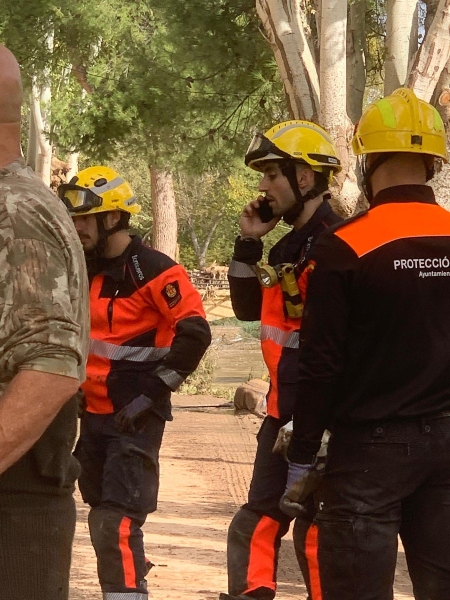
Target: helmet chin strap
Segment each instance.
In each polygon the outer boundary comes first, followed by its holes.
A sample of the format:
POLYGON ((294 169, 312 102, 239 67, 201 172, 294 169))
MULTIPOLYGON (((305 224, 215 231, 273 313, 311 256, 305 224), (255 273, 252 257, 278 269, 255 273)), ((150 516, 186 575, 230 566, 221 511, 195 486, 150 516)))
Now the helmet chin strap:
POLYGON ((370 166, 368 169, 366 165, 367 155, 362 164, 362 185, 363 191, 370 206, 373 200, 373 191, 372 184, 370 180, 373 175, 377 169, 391 158, 392 153, 384 153, 379 155, 370 166))
POLYGON ((106 213, 97 213, 96 216, 98 239, 96 246, 91 250, 85 252, 85 256, 88 274, 93 276, 99 273, 101 269, 100 262, 104 255, 107 245, 107 239, 114 233, 123 229, 123 226, 120 221, 116 225, 110 229, 106 229, 104 225, 104 220, 106 213))
POLYGON ((328 189, 327 183, 325 182, 315 186, 305 194, 301 194, 298 184, 295 163, 294 161, 288 161, 285 165, 281 167, 281 172, 285 175, 288 180, 295 197, 296 203, 289 209, 285 213, 282 218, 288 225, 292 225, 298 217, 302 211, 305 203, 309 200, 315 198, 328 189))

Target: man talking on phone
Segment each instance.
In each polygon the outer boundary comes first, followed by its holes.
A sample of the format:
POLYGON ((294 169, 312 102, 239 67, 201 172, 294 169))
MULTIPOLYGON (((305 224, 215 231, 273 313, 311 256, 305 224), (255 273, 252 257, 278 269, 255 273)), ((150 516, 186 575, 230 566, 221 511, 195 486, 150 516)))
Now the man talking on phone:
MULTIPOLYGON (((240 234, 236 240, 229 276, 232 305, 237 318, 244 321, 261 321, 261 347, 270 378, 270 386, 267 398, 267 413, 257 437, 258 443, 247 503, 240 508, 229 526, 227 548, 228 578, 228 594, 220 594, 220 600, 273 600, 276 594, 278 553, 282 538, 288 531, 292 518, 281 511, 279 504, 287 486, 288 464, 281 454, 272 452, 280 428, 291 420, 298 387, 298 360, 299 334, 307 275, 305 268, 309 252, 317 236, 327 228, 342 220, 333 211, 327 200, 331 198, 328 188, 333 176, 342 169, 334 146, 327 132, 312 122, 295 120, 277 124, 264 134, 255 134, 245 157, 245 164, 263 175, 258 186, 261 195, 244 207, 240 220, 240 234), (263 237, 274 228, 281 219, 293 228, 269 250, 267 265, 258 265, 263 255, 263 237)), ((309 576, 303 548, 295 547, 306 584, 309 590, 309 576)))

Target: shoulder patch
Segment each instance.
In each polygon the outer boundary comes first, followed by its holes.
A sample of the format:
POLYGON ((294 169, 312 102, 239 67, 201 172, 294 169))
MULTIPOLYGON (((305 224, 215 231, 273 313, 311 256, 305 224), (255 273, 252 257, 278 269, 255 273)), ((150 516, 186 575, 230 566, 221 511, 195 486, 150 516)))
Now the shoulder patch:
POLYGON ((176 280, 166 284, 161 292, 169 308, 172 308, 178 304, 182 297, 180 291, 179 282, 176 280))

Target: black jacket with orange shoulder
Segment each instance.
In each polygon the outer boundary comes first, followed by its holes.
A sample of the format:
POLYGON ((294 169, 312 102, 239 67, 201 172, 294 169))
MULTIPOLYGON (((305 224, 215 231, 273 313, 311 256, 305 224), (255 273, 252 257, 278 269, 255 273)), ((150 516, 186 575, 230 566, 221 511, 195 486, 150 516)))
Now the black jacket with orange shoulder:
POLYGON ((186 377, 194 371, 211 341, 210 329, 206 319, 199 293, 193 287, 185 270, 166 255, 144 245, 138 236, 133 236, 132 241, 119 258, 101 260, 100 272, 91 278, 90 293, 91 325, 90 349, 87 366, 87 378, 82 387, 86 397, 88 412, 106 414, 116 412, 136 397, 144 393, 156 402, 156 410, 163 418, 171 419, 170 404, 158 405, 158 400, 167 399, 167 390, 176 390, 186 377))
POLYGON ((333 428, 334 424, 367 424, 407 418, 419 418, 450 409, 450 213, 437 205, 431 187, 418 185, 404 185, 385 189, 376 195, 371 209, 329 230, 320 236, 310 256, 312 272, 309 278, 300 339, 300 381, 294 416, 294 431, 288 457, 295 462, 308 463, 318 448, 324 428, 333 428))
MULTIPOLYGON (((267 414, 276 418, 291 418, 297 392, 298 376, 298 352, 299 332, 301 319, 289 317, 286 310, 282 289, 280 283, 270 288, 263 288, 257 278, 255 266, 262 256, 263 246, 261 241, 241 239, 237 238, 233 256, 228 273, 232 306, 237 318, 246 321, 261 320, 261 346, 264 359, 268 369, 270 380, 270 387, 267 397, 267 414)), ((302 289, 301 278, 308 254, 318 235, 332 225, 342 221, 333 211, 328 202, 324 201, 301 229, 292 230, 272 247, 268 256, 268 264, 274 266, 283 263, 294 263, 301 293, 302 289)))

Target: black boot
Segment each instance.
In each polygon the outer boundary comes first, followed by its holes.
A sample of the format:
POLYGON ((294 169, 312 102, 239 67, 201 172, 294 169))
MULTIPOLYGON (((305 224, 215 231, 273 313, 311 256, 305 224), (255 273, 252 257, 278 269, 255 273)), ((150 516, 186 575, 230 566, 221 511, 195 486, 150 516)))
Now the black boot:
POLYGON ((245 594, 233 595, 226 593, 220 593, 219 600, 274 600, 275 592, 266 588, 258 588, 257 590, 252 591, 249 595, 245 594))

